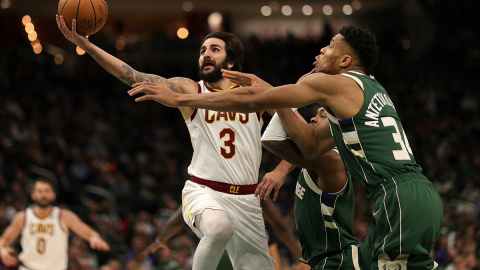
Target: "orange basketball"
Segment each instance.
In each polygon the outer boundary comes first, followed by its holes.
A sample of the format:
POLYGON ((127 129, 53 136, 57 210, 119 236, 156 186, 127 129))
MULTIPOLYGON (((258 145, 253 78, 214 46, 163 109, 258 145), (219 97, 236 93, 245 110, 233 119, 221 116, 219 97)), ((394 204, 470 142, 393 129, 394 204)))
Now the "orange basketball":
POLYGON ((72 20, 76 18, 77 33, 82 35, 87 36, 91 35, 99 31, 104 25, 107 19, 108 15, 108 8, 107 4, 105 0, 60 0, 58 7, 58 14, 62 15, 69 29, 72 29, 72 20))

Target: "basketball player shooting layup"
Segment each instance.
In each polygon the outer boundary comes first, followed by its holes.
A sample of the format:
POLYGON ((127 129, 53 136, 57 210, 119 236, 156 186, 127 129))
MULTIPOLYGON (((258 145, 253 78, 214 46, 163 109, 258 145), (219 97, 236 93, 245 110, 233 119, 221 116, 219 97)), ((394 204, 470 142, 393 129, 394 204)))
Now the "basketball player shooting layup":
POLYGON ((56 197, 51 181, 44 178, 38 178, 35 181, 31 197, 34 203, 32 207, 28 207, 27 209, 16 214, 11 223, 6 229, 0 239, 0 254, 2 262, 7 266, 15 266, 20 263, 19 270, 63 270, 68 268, 68 233, 70 229, 82 238, 89 242, 91 248, 103 251, 111 250, 109 246, 99 235, 99 234, 79 219, 77 215, 70 211, 52 205, 56 197), (8 246, 21 235, 21 239, 20 243, 23 251, 18 255, 18 259, 13 254, 16 252, 8 246))
MULTIPOLYGON (((153 100, 172 107, 185 106, 215 110, 245 112, 272 109, 300 107, 315 103, 321 104, 328 114, 329 121, 310 131, 309 135, 311 140, 296 141, 304 157, 312 159, 337 146, 348 173, 365 188, 367 196, 374 200, 373 220, 369 229, 369 235, 361 247, 361 253, 364 261, 372 264, 366 269, 433 269, 435 264, 430 252, 439 233, 443 217, 443 206, 439 195, 433 184, 422 174, 422 169, 416 162, 394 105, 386 91, 374 77, 367 75, 368 71, 373 68, 378 58, 378 49, 375 37, 367 30, 353 25, 342 28, 320 52, 315 58, 315 72, 305 77, 296 83, 273 88, 269 87, 244 87, 230 91, 205 95, 193 95, 174 93, 158 85, 147 83, 136 84, 129 92, 130 95, 145 94, 136 101, 153 100)), ((292 139, 298 135, 299 129, 294 125, 287 125, 286 130, 292 139)))
MULTIPOLYGON (((191 179, 186 181, 182 194, 184 220, 197 235, 201 239, 195 253, 193 261, 193 270, 207 270, 216 269, 225 248, 235 269, 273 269, 273 261, 269 254, 268 246, 259 198, 255 197, 254 193, 257 186, 259 169, 261 158, 261 114, 257 112, 251 113, 230 113, 185 107, 178 107, 190 132, 194 151, 192 160, 188 169, 191 179)), ((86 38, 75 33, 76 21, 72 22, 72 31, 68 29, 62 17, 57 15, 57 25, 66 38, 84 50, 107 71, 128 85, 146 81, 161 85, 175 92, 203 95, 209 93, 232 89, 236 87, 231 81, 222 77, 221 69, 242 70, 244 51, 241 41, 232 34, 216 32, 206 36, 199 50, 199 74, 202 80, 197 82, 187 78, 179 77, 167 79, 160 76, 138 72, 123 62, 94 45, 86 38)))

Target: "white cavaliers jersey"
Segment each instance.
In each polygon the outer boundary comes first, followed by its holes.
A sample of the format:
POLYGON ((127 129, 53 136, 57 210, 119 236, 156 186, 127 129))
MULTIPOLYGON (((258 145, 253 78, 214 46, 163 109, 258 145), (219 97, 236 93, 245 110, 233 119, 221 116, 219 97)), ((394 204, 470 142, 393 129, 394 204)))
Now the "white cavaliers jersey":
MULTIPOLYGON (((206 180, 238 185, 258 184, 258 176, 261 159, 261 118, 260 113, 245 113, 219 112, 205 109, 195 108, 186 123, 189 130, 194 151, 191 163, 188 169, 188 173, 193 176, 206 180)), ((216 90, 210 88, 202 81, 198 82, 200 94, 215 92, 216 90)))
POLYGON ((68 243, 68 231, 62 225, 60 219, 60 213, 61 211, 59 207, 54 206, 50 214, 46 217, 42 219, 37 216, 31 207, 25 209, 25 221, 21 236, 21 243, 22 251, 18 257, 23 269, 40 270, 62 270, 67 269, 68 259, 67 255, 68 243))

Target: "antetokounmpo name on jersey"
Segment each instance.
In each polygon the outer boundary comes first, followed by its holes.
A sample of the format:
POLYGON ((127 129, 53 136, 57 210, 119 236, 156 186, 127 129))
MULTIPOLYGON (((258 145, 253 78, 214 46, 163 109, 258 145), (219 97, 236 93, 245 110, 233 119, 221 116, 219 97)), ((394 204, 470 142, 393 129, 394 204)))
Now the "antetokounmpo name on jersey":
POLYGON ((206 122, 210 124, 215 122, 216 121, 237 121, 237 117, 238 117, 238 121, 243 124, 245 124, 249 122, 249 114, 232 112, 219 112, 215 111, 205 110, 204 118, 205 122, 206 122))
POLYGON ((380 114, 381 110, 386 106, 390 106, 391 107, 395 110, 394 104, 393 103, 388 95, 383 93, 376 93, 372 98, 367 108, 365 115, 368 118, 372 119, 374 121, 366 121, 365 124, 366 125, 374 127, 379 127, 378 121, 380 114))

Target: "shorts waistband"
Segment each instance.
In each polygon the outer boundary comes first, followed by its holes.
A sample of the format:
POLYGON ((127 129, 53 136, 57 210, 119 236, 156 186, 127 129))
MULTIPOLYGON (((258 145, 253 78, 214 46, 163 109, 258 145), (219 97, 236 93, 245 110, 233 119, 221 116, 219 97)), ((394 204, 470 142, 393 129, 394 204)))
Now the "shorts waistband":
POLYGON ((393 177, 389 179, 390 180, 386 182, 381 184, 375 189, 374 194, 374 198, 375 198, 381 194, 384 194, 380 191, 384 189, 382 188, 388 189, 394 186, 397 184, 409 182, 422 182, 430 184, 433 186, 433 183, 424 175, 420 173, 404 173, 406 174, 401 174, 393 177))
POLYGON ((198 184, 207 186, 208 187, 216 191, 218 191, 224 193, 236 195, 245 195, 254 194, 255 190, 256 190, 257 184, 247 185, 235 185, 224 183, 214 181, 206 180, 193 176, 191 176, 191 181, 198 184))

